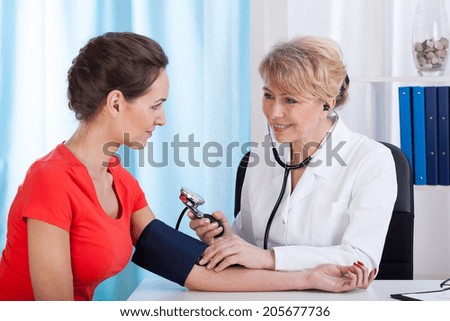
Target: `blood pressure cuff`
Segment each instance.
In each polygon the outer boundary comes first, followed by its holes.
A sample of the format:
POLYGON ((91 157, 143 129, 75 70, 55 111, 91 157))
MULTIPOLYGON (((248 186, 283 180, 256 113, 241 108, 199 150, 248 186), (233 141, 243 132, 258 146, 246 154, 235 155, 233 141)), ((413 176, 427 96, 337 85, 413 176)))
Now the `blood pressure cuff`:
POLYGON ((185 281, 192 268, 199 260, 207 246, 206 244, 183 233, 176 230, 157 219, 154 219, 145 227, 136 243, 135 250, 132 259, 134 263, 143 268, 172 281, 184 286, 185 281))

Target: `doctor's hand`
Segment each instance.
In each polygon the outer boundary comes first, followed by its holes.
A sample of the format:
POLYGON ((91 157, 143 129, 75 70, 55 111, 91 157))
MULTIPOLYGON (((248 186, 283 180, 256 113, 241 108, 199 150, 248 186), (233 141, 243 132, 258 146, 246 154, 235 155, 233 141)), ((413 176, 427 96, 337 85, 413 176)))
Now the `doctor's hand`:
POLYGON ((330 264, 322 264, 311 270, 307 271, 308 288, 332 292, 343 292, 358 288, 368 288, 376 276, 376 268, 369 273, 367 268, 360 262, 356 262, 351 266, 342 266, 330 264))
MULTIPOLYGON (((222 227, 219 227, 218 222, 211 223, 209 219, 207 218, 198 219, 190 210, 187 214, 191 220, 189 224, 190 228, 195 231, 198 237, 206 244, 210 245, 214 243, 217 239, 213 238, 218 235, 222 231, 222 227)), ((213 217, 222 223, 224 229, 224 233, 222 237, 226 238, 231 236, 233 233, 230 225, 225 215, 220 211, 215 211, 212 215, 213 217)))
POLYGON ((272 250, 265 250, 251 244, 242 239, 238 235, 232 234, 234 235, 221 237, 217 239, 205 250, 201 260, 199 262, 200 265, 204 265, 208 269, 212 269, 217 272, 221 271, 230 266, 237 264, 252 269, 260 269, 275 270, 275 258, 272 250))

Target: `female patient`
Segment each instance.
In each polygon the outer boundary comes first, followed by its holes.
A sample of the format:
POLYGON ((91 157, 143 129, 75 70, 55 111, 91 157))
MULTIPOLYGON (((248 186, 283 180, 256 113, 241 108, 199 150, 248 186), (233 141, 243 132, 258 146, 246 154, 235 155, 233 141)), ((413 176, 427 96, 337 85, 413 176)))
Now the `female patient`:
POLYGON ((133 147, 144 146, 156 128, 166 123, 163 105, 167 98, 169 85, 165 68, 168 62, 166 55, 156 42, 146 37, 131 33, 108 33, 90 40, 75 59, 68 73, 68 90, 69 106, 81 123, 72 137, 32 164, 11 206, 8 221, 7 242, 0 261, 0 300, 91 300, 97 284, 121 271, 130 260, 133 244, 136 248, 132 261, 190 289, 210 291, 256 291, 318 289, 336 292, 347 291, 358 287, 367 288, 375 274, 360 266, 325 265, 303 272, 288 273, 232 267, 218 274, 196 264, 206 247, 202 242, 174 230, 155 218, 137 181, 122 167, 118 158, 111 155, 123 144, 133 147))

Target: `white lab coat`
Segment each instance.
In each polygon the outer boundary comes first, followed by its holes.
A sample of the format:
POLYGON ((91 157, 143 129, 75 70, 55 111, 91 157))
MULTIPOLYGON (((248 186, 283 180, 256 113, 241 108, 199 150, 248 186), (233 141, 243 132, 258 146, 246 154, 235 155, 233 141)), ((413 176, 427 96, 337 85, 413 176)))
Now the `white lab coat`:
MULTIPOLYGON (((271 226, 267 248, 272 248, 275 254, 276 270, 291 271, 308 269, 324 263, 349 265, 358 260, 362 262, 371 270, 379 265, 386 235, 397 194, 395 164, 390 150, 383 145, 365 136, 350 131, 341 120, 337 120, 333 133, 316 153, 292 193, 290 176, 284 196, 271 226), (337 157, 327 160, 327 154, 331 155, 334 149, 342 160, 337 157)), ((259 147, 252 151, 242 190, 241 199, 241 210, 232 225, 235 233, 250 243, 263 248, 264 233, 268 219, 281 190, 284 169, 276 163, 272 153, 268 148, 259 147), (258 165, 253 164, 258 160, 258 165)))

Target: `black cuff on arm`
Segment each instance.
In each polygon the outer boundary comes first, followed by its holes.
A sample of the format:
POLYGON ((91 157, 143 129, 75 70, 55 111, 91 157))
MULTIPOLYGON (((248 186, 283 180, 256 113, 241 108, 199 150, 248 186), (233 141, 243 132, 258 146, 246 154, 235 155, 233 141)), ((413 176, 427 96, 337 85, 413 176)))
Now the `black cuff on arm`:
POLYGON ((184 286, 185 281, 192 268, 199 260, 207 246, 202 242, 174 229, 156 218, 145 227, 136 243, 135 251, 131 260, 139 266, 163 277, 184 286))

